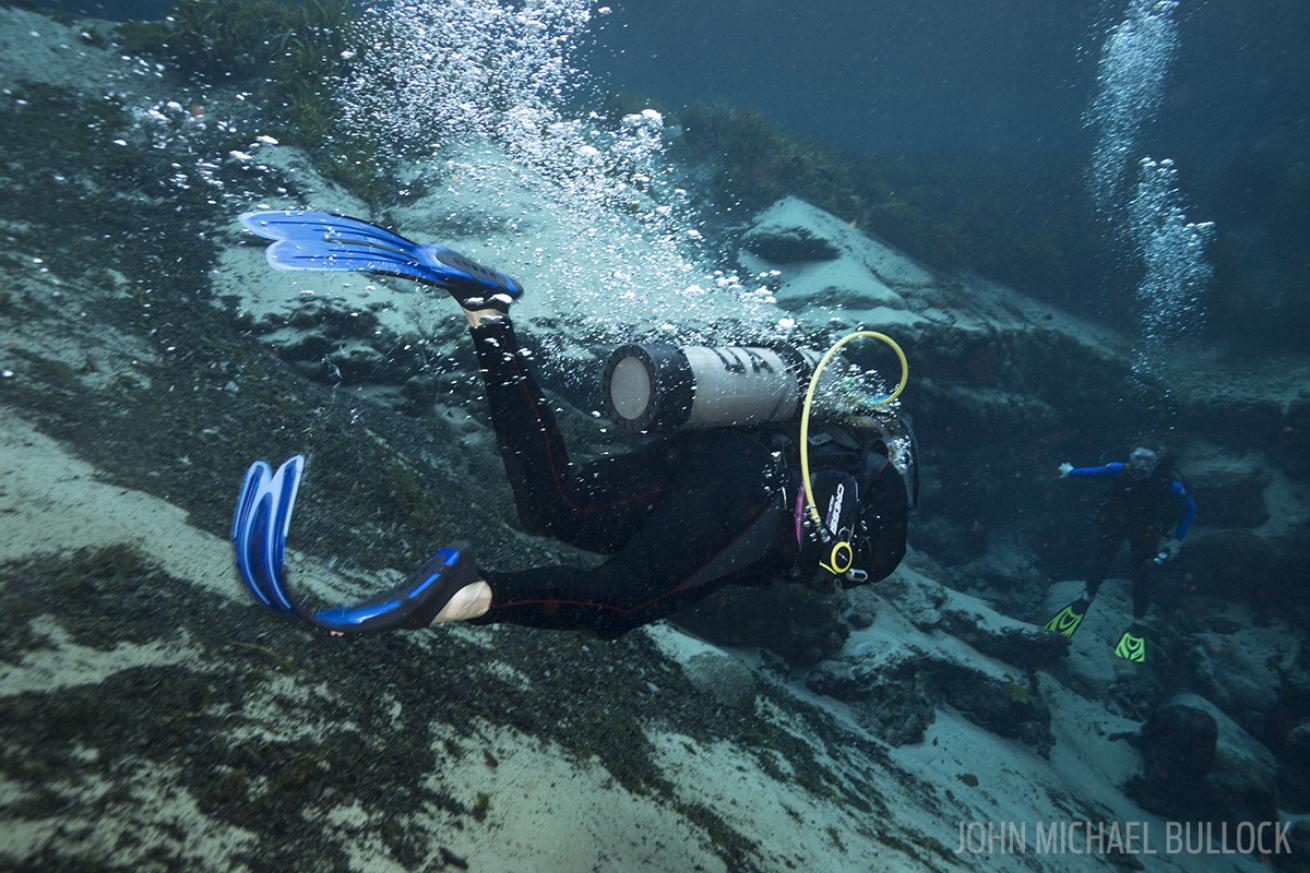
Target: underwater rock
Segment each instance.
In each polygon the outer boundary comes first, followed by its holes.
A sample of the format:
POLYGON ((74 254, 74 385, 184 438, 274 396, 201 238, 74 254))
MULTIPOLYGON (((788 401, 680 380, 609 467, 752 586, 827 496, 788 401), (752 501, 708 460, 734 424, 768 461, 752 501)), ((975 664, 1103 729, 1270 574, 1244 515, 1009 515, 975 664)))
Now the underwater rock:
POLYGON ((406 410, 413 414, 419 414, 429 409, 440 395, 442 386, 440 380, 435 374, 420 372, 405 381, 401 389, 402 394, 408 402, 406 410))
POLYGON ((1259 456, 1230 457, 1214 451, 1201 458, 1190 454, 1180 463, 1187 480, 1188 489, 1204 513, 1204 523, 1210 527, 1228 528, 1239 527, 1259 527, 1271 517, 1263 492, 1273 479, 1272 473, 1259 456))
MULTIPOLYGON (((875 320, 883 324, 900 323, 902 330, 925 321, 909 304, 915 293, 934 284, 933 276, 906 257, 813 205, 793 197, 785 197, 758 215, 753 226, 742 236, 739 263, 745 271, 762 276, 780 276, 775 299, 780 308, 808 318, 826 322, 841 312, 853 321, 875 320)), ((918 309, 929 308, 923 301, 915 301, 918 309)))
POLYGON ((828 659, 817 665, 808 672, 805 683, 811 690, 837 699, 849 701, 856 699, 866 693, 871 682, 877 680, 870 675, 871 671, 857 659, 848 657, 828 659))
POLYGON ((1301 813, 1310 812, 1310 720, 1294 726, 1288 733, 1279 755, 1279 787, 1280 799, 1285 808, 1301 813))
POLYGON ((1274 763, 1268 759, 1268 752, 1261 747, 1259 756, 1251 753, 1246 749, 1220 742, 1214 770, 1207 779, 1206 796, 1219 806, 1222 819, 1230 822, 1253 821, 1272 821, 1277 819, 1277 772, 1274 763))
POLYGON ((833 260, 839 257, 839 251, 832 243, 803 226, 784 226, 772 223, 760 223, 744 236, 742 243, 747 250, 770 262, 777 264, 811 261, 833 260))
POLYGON ((285 360, 292 362, 317 362, 330 352, 333 344, 324 336, 314 333, 306 333, 289 342, 282 343, 279 349, 280 356, 285 360))
POLYGON ((1145 777, 1150 790, 1172 792, 1179 789, 1192 790, 1211 770, 1214 764, 1218 737, 1218 725, 1206 710, 1173 702, 1154 710, 1141 728, 1138 745, 1143 757, 1145 777))
POLYGON ((915 572, 922 576, 940 581, 952 580, 952 573, 945 568, 938 560, 936 556, 910 546, 907 550, 902 566, 915 572))
POLYGON ((291 326, 303 330, 307 330, 316 326, 321 320, 323 309, 319 306, 307 306, 298 307, 287 319, 287 323, 291 326))
POLYGON ((858 630, 870 627, 876 619, 878 599, 873 593, 866 588, 861 587, 851 590, 848 594, 848 602, 849 608, 846 614, 846 622, 858 630))
MULTIPOLYGON (((966 546, 957 523, 943 514, 931 515, 925 514, 915 518, 909 528, 909 545, 914 552, 930 555, 939 566, 960 566, 966 564, 973 556, 973 552, 966 546)), ((947 574, 927 573, 935 578, 948 578, 947 574)), ((935 496, 931 490, 925 490, 925 497, 935 496)))
POLYGON ((935 709, 920 692, 914 682, 906 684, 889 684, 878 698, 866 701, 855 707, 861 722, 890 745, 897 746, 921 743, 935 718, 935 709))
POLYGON ((1220 441, 1228 445, 1251 445, 1253 435, 1261 435, 1271 441, 1283 426, 1284 414, 1283 405, 1277 398, 1232 390, 1224 390, 1209 385, 1209 390, 1198 390, 1180 411, 1179 431, 1186 433, 1205 434, 1208 438, 1220 441))
POLYGON ((1008 617, 988 608, 983 600, 953 590, 920 574, 906 572, 896 576, 896 584, 878 587, 877 592, 895 607, 912 624, 921 631, 939 630, 964 642, 980 653, 1019 667, 1043 669, 1053 666, 1067 655, 1069 641, 1064 637, 1046 632, 1044 628, 1008 617))
POLYGON ((1202 528, 1189 536, 1175 571, 1189 571, 1188 579, 1196 592, 1224 599, 1266 604, 1272 602, 1298 603, 1303 596, 1304 553, 1297 550, 1297 543, 1286 538, 1276 539, 1243 528, 1223 529, 1202 528))
POLYGON ((1271 720, 1281 708, 1280 698, 1285 695, 1305 694, 1307 679, 1303 671, 1298 670, 1286 653, 1294 651, 1295 639, 1286 631, 1278 627, 1250 627, 1239 625, 1231 633, 1211 632, 1197 635, 1197 644, 1187 651, 1184 660, 1192 675, 1193 686, 1254 736, 1266 736, 1271 720))
POLYGON ((340 381, 354 385, 403 385, 412 378, 422 375, 426 365, 414 342, 404 342, 395 334, 381 327, 376 316, 366 310, 350 310, 326 303, 298 308, 281 324, 278 319, 266 319, 259 322, 282 358, 297 365, 298 369, 310 378, 330 384, 340 381))
POLYGON ((1310 475, 1310 453, 1306 452, 1304 447, 1310 434, 1310 390, 1301 389, 1297 397, 1288 403, 1280 430, 1274 444, 1269 453, 1292 474, 1303 479, 1310 475))
POLYGON ((373 337, 381 327, 377 315, 367 309, 357 308, 339 300, 325 299, 300 305, 285 319, 288 325, 301 329, 319 327, 328 340, 363 339, 373 337))
POLYGON ((1067 657, 1071 641, 1062 635, 1049 632, 1043 628, 997 616, 990 623, 981 621, 979 616, 957 610, 951 610, 944 614, 940 629, 962 640, 981 653, 1013 665, 1030 669, 1048 669, 1067 657))
POLYGON ((794 585, 779 585, 767 589, 726 588, 674 616, 671 621, 718 645, 737 647, 761 647, 780 654, 790 663, 802 665, 813 664, 840 651, 851 630, 841 616, 842 595, 825 596, 809 589, 794 585))
POLYGON ((1310 821, 1302 820, 1294 822, 1287 836, 1290 852, 1282 853, 1274 856, 1273 864, 1275 868, 1290 873, 1307 873, 1310 869, 1310 821))
POLYGON ((950 705, 972 722, 997 735, 1021 740, 1045 757, 1055 742, 1050 729, 1051 712, 1044 701, 1012 680, 988 673, 968 661, 966 656, 945 647, 931 652, 915 644, 903 645, 885 641, 881 644, 863 643, 848 655, 823 662, 808 673, 805 684, 813 691, 850 703, 862 722, 892 746, 921 742, 928 727, 934 722, 936 707, 950 705))
POLYGON ((378 350, 366 344, 350 344, 336 349, 326 357, 330 369, 335 369, 340 379, 348 384, 358 384, 372 382, 385 382, 386 360, 378 350))
POLYGON ((887 743, 897 746, 921 742, 935 718, 935 709, 927 672, 921 669, 928 663, 924 652, 914 647, 908 647, 876 660, 859 657, 847 657, 826 661, 811 670, 805 683, 811 690, 851 704, 860 721, 887 743))
POLYGON ((994 677, 966 670, 951 670, 941 676, 940 690, 944 701, 956 709, 970 721, 1000 736, 1020 740, 1045 758, 1055 744, 1051 728, 1051 712, 1048 704, 1025 687, 1011 680, 1001 681, 994 677))
POLYGON ((947 593, 943 586, 916 574, 903 574, 895 578, 895 584, 880 586, 878 592, 884 599, 893 604, 900 613, 919 630, 928 631, 938 626, 942 620, 942 608, 947 601, 947 593))
POLYGON ((694 656, 683 667, 684 673, 691 684, 700 691, 712 697, 723 707, 745 713, 753 711, 756 697, 756 685, 754 675, 746 665, 730 655, 705 652, 694 656))
POLYGON ((1194 694, 1180 695, 1152 713, 1134 741, 1143 754, 1144 772, 1130 781, 1125 790, 1147 809, 1177 820, 1229 822, 1277 820, 1277 766, 1272 753, 1210 702, 1194 694))

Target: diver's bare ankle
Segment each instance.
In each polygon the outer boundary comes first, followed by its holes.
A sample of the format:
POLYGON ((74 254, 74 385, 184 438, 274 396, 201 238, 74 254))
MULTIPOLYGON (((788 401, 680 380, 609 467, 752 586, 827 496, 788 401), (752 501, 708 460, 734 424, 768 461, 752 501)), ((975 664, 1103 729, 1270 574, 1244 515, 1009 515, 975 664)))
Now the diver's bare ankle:
POLYGON ((447 603, 434 618, 432 624, 450 621, 472 620, 482 616, 491 608, 492 592, 488 583, 481 579, 465 586, 455 593, 447 603))
POLYGON ((499 321, 506 318, 506 313, 496 309, 490 309, 474 310, 462 309, 471 328, 476 328, 485 322, 490 322, 499 321))

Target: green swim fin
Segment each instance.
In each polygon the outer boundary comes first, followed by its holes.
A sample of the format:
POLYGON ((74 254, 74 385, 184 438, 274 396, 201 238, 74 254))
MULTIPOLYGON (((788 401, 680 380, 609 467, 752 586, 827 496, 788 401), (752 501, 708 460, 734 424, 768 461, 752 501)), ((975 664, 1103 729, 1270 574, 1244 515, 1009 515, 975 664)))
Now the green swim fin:
POLYGON ((1135 623, 1123 633, 1114 650, 1116 656, 1125 660, 1135 663, 1145 663, 1147 647, 1144 629, 1135 623))
POLYGON ((1081 624, 1091 603, 1085 598, 1080 598, 1065 607, 1046 623, 1045 628, 1068 638, 1072 638, 1081 625, 1081 624))

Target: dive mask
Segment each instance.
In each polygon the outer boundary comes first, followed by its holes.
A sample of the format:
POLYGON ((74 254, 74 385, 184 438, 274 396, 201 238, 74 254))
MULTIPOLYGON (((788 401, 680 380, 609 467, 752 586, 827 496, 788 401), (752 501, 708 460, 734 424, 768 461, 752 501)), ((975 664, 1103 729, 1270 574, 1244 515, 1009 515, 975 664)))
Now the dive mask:
POLYGON ((1145 478, 1151 476, 1155 471, 1159 462, 1159 455, 1154 451, 1145 447, 1137 447, 1129 454, 1128 465, 1131 474, 1138 478, 1145 478))

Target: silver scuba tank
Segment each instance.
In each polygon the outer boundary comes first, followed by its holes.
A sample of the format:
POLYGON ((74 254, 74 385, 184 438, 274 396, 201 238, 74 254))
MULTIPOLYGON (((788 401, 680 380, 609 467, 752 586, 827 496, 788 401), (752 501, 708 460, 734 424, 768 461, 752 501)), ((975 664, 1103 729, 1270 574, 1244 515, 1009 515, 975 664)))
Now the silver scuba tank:
POLYGON ((802 402, 820 353, 781 345, 710 347, 644 343, 621 346, 611 354, 604 369, 603 390, 608 415, 619 429, 630 432, 683 430, 756 425, 794 420, 800 417, 802 402))

